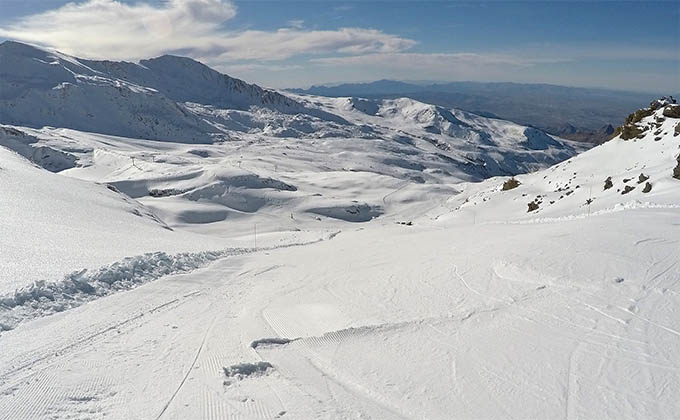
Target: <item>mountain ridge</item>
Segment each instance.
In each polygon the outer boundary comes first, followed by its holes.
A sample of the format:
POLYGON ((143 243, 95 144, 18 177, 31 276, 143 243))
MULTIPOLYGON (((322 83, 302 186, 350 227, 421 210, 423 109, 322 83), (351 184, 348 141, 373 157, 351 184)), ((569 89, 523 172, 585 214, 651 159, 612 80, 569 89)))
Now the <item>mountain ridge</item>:
POLYGON ((538 128, 552 134, 573 140, 597 143, 607 140, 612 136, 604 128, 618 125, 631 110, 645 105, 659 95, 606 89, 569 87, 549 84, 533 84, 506 82, 474 82, 420 83, 416 84, 390 80, 381 80, 376 82, 362 83, 351 83, 328 86, 313 86, 308 89, 290 89, 299 94, 307 94, 333 96, 366 96, 375 99, 405 96, 446 107, 453 107, 489 117, 503 119, 538 128), (576 128, 573 133, 568 128, 568 124, 576 128))

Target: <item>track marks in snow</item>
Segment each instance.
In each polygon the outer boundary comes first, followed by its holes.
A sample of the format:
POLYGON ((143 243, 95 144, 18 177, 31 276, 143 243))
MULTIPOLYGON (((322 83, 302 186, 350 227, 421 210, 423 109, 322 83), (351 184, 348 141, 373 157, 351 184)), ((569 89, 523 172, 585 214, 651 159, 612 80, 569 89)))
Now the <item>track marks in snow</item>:
POLYGON ((570 420, 575 418, 575 410, 577 379, 575 372, 575 359, 583 343, 579 341, 572 351, 570 353, 568 361, 568 366, 565 383, 566 383, 565 398, 565 416, 566 420, 570 420))
MULTIPOLYGON (((70 343, 56 347, 42 347, 19 357, 17 363, 7 362, 8 370, 0 373, 0 380, 3 384, 0 393, 4 393, 6 397, 0 398, 0 412, 4 412, 3 405, 15 410, 17 406, 29 407, 20 412, 14 412, 10 418, 42 418, 48 413, 63 409, 67 412, 76 410, 74 398, 83 400, 81 406, 92 406, 96 399, 98 407, 106 402, 108 408, 103 412, 109 412, 113 409, 121 415, 125 414, 126 402, 121 400, 111 389, 115 389, 115 383, 111 376, 104 372, 111 371, 110 360, 104 361, 96 359, 98 353, 88 353, 88 348, 101 350, 108 343, 119 341, 121 336, 131 333, 153 321, 158 317, 199 296, 197 292, 188 292, 185 297, 172 299, 131 315, 108 326, 95 326, 94 331, 85 329, 83 333, 70 338, 65 336, 63 340, 70 343), (69 378, 82 376, 74 389, 72 380, 63 383, 59 372, 70 371, 69 378), (101 383, 102 392, 96 392, 96 383, 101 383), (82 385, 91 382, 95 384, 91 386, 82 385), (96 376, 91 372, 100 372, 96 376), (94 359, 86 356, 92 354, 94 359)), ((130 418, 140 414, 129 413, 130 418)), ((127 308, 123 306, 119 310, 124 312, 127 308)), ((114 377, 120 372, 113 372, 114 377)))
POLYGON ((620 203, 612 207, 603 209, 590 213, 581 213, 564 216, 552 217, 545 217, 517 220, 493 221, 482 222, 481 225, 490 224, 508 224, 515 225, 553 223, 566 222, 587 219, 597 216, 602 216, 625 211, 640 209, 680 209, 680 205, 670 204, 663 204, 634 200, 626 203, 620 203))
MULTIPOLYGON (((282 402, 287 400, 277 396, 278 387, 270 387, 265 400, 233 399, 224 391, 222 366, 238 351, 228 331, 234 331, 236 319, 232 306, 249 293, 252 277, 243 278, 236 275, 241 262, 238 258, 235 262, 224 261, 201 272, 170 277, 161 285, 153 284, 111 296, 65 314, 27 324, 1 338, 16 346, 22 340, 30 340, 30 328, 45 331, 42 326, 57 325, 85 319, 95 311, 114 311, 86 323, 82 329, 74 328, 71 333, 38 348, 24 352, 17 350, 16 355, 5 354, 0 365, 0 412, 6 412, 3 407, 15 407, 17 402, 45 399, 45 404, 23 404, 33 407, 31 413, 19 413, 11 418, 42 418, 60 407, 75 413, 78 405, 83 409, 91 409, 94 404, 102 407, 103 412, 126 418, 191 418, 200 412, 211 413, 203 418, 273 418, 286 409, 282 402), (111 372, 112 377, 106 377, 106 369, 100 366, 93 371, 103 375, 108 384, 105 388, 114 390, 131 375, 131 383, 122 388, 126 392, 110 396, 80 390, 71 395, 60 391, 72 389, 71 381, 76 371, 87 370, 79 359, 90 354, 86 359, 93 360, 98 353, 110 356, 108 363, 116 363, 119 368, 111 372), (151 392, 149 399, 140 399, 146 386, 143 377, 152 371, 166 379, 166 383, 151 392), (137 402, 135 406, 143 410, 136 413, 125 413, 131 399, 137 402), (194 327, 214 324, 202 334, 194 327), (68 372, 67 377, 50 376, 51 372, 68 372), (132 363, 142 359, 142 372, 132 363), (165 350, 159 354, 153 354, 156 348, 165 350), (186 331, 192 336, 183 338, 186 331), (183 311, 175 311, 182 305, 183 311)), ((88 375, 95 376, 91 370, 88 375)))
POLYGON ((651 320, 645 317, 643 317, 633 312, 634 311, 627 310, 627 312, 631 314, 634 317, 650 324, 659 328, 672 334, 680 337, 680 331, 674 329, 661 324, 651 320))
MULTIPOLYGON (((314 349, 329 348, 363 335, 369 335, 378 330, 392 330, 411 323, 389 324, 333 330, 317 336, 306 336, 293 339, 274 339, 254 340, 258 345, 252 346, 256 352, 272 363, 279 373, 290 380, 302 393, 307 395, 322 392, 324 397, 334 401, 338 398, 349 399, 360 413, 378 413, 378 418, 411 418, 415 414, 406 415, 381 394, 349 375, 336 369, 314 349), (311 384, 317 384, 311 388, 306 388, 311 384)), ((305 327, 287 325, 288 315, 266 310, 261 312, 263 318, 276 332, 289 331, 301 331, 305 327)), ((344 413, 340 417, 356 416, 358 413, 344 413)), ((320 325, 314 325, 310 330, 318 330, 320 325)), ((340 407, 346 405, 338 403, 334 407, 340 407)))
POLYGON ((667 242, 665 238, 657 237, 653 237, 651 238, 647 238, 639 240, 638 240, 634 243, 635 247, 643 244, 647 245, 648 244, 655 244, 667 242))
MULTIPOLYGON (((372 325, 329 331, 321 335, 301 337, 281 346, 258 347, 256 351, 273 364, 282 375, 307 387, 312 386, 308 392, 325 393, 325 398, 333 401, 339 398, 338 406, 356 406, 358 412, 352 415, 372 415, 378 418, 418 418, 420 414, 412 411, 409 405, 393 399, 391 394, 360 377, 355 376, 354 368, 335 364, 333 355, 340 349, 351 347, 356 343, 368 342, 381 337, 394 337, 420 330, 422 325, 436 329, 435 324, 453 322, 458 325, 474 317, 477 313, 473 312, 459 317, 446 316, 428 319, 417 319, 410 321, 372 325)), ((442 339, 450 339, 449 335, 441 331, 442 339)), ((383 339, 389 343, 389 339, 383 339)))
POLYGON ((100 340, 105 339, 108 334, 117 332, 121 329, 129 326, 140 320, 146 315, 169 309, 180 302, 177 298, 170 301, 154 307, 146 311, 140 312, 130 317, 94 332, 89 332, 78 336, 75 340, 68 344, 61 347, 49 349, 38 349, 27 354, 22 354, 20 359, 16 360, 18 365, 13 364, 14 361, 10 361, 13 367, 6 371, 0 371, 0 381, 6 381, 15 374, 27 370, 34 371, 39 363, 49 360, 49 364, 55 363, 61 356, 65 356, 76 350, 94 343, 100 340))
POLYGON ((106 407, 110 406, 117 392, 111 390, 112 383, 109 377, 103 376, 91 376, 80 373, 79 381, 74 386, 66 387, 59 384, 59 372, 55 369, 44 371, 28 380, 26 384, 16 391, 13 397, 0 400, 0 412, 5 413, 8 419, 37 418, 58 418, 95 419, 104 418, 106 407), (29 387, 32 392, 25 392, 24 387, 29 387))
POLYGON ((272 349, 260 350, 264 354, 273 358, 272 362, 279 372, 298 388, 302 394, 310 395, 314 398, 328 401, 324 405, 324 411, 330 412, 337 411, 332 418, 368 417, 368 418, 403 419, 416 417, 416 413, 406 413, 399 407, 394 405, 382 394, 361 382, 350 374, 334 367, 322 358, 314 348, 325 342, 330 343, 339 336, 330 334, 324 337, 311 338, 310 341, 297 341, 282 349, 272 349), (346 407, 352 407, 352 412, 345 412, 346 407), (332 404, 327 403, 332 400, 332 404))
MULTIPOLYGON (((606 389, 616 398, 627 399, 643 405, 643 396, 625 392, 625 386, 607 382, 610 378, 594 375, 584 387, 581 383, 581 373, 588 371, 586 367, 600 360, 606 366, 615 364, 633 372, 640 372, 650 377, 665 376, 664 369, 674 373, 678 368, 658 353, 640 333, 645 334, 632 320, 638 319, 677 335, 678 331, 654 321, 651 315, 643 315, 624 307, 612 303, 620 299, 623 303, 638 287, 634 285, 623 288, 609 281, 594 282, 588 278, 583 280, 590 285, 586 291, 575 285, 573 279, 560 285, 560 280, 538 273, 520 269, 495 271, 500 266, 496 264, 494 271, 501 280, 544 286, 534 299, 502 306, 521 319, 547 327, 554 334, 576 343, 570 354, 564 382, 565 417, 569 419, 583 415, 577 407, 583 406, 594 392, 606 389), (559 310, 551 310, 551 302, 567 303, 565 310, 569 311, 570 316, 560 316, 559 310), (583 351, 586 345, 594 348, 594 351, 583 351)), ((483 298, 493 298, 474 288, 469 279, 461 278, 461 282, 466 289, 483 298)), ((653 269, 652 273, 667 272, 669 268, 660 266, 653 269)), ((655 296, 662 299, 665 293, 659 289, 655 296)))
POLYGON ((202 408, 200 418, 207 420, 240 419, 243 416, 237 415, 238 411, 234 406, 235 404, 228 401, 226 399, 222 394, 221 389, 219 392, 204 386, 199 391, 200 397, 199 401, 202 408))
POLYGON ((199 346, 193 359, 190 365, 178 386, 164 406, 159 414, 156 418, 158 420, 162 417, 168 408, 182 388, 194 368, 206 342, 206 340, 215 322, 217 316, 215 316, 210 323, 203 336, 199 346))

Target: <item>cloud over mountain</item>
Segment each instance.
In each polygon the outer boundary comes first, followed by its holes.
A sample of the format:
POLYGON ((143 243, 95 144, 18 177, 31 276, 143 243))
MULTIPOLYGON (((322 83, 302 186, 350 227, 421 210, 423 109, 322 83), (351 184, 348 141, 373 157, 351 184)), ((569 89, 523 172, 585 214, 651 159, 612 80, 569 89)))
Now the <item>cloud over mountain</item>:
POLYGON ((302 54, 336 53, 345 54, 390 53, 403 51, 415 45, 415 41, 373 29, 355 28, 342 28, 330 30, 306 30, 299 26, 266 31, 258 30, 230 30, 225 25, 237 14, 237 8, 229 0, 170 0, 160 6, 142 2, 130 4, 115 0, 89 0, 81 3, 70 3, 56 9, 24 17, 13 24, 0 28, 0 36, 58 49, 65 52, 90 58, 102 58, 132 60, 169 53, 195 56, 209 62, 247 60, 279 60, 302 54))

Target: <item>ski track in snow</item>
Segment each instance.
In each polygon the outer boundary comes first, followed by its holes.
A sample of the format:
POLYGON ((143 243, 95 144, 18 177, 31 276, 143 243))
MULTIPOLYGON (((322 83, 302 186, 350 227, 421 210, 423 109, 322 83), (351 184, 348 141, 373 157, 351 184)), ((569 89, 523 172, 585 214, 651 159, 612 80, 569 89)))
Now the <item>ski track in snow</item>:
POLYGON ((202 351, 207 339, 208 335, 213 327, 217 316, 215 316, 210 322, 209 326, 206 329, 199 346, 196 352, 196 354, 187 370, 186 374, 184 376, 178 386, 160 412, 156 419, 157 420, 161 419, 170 405, 174 400, 182 388, 191 372, 191 370, 195 368, 198 359, 202 351))

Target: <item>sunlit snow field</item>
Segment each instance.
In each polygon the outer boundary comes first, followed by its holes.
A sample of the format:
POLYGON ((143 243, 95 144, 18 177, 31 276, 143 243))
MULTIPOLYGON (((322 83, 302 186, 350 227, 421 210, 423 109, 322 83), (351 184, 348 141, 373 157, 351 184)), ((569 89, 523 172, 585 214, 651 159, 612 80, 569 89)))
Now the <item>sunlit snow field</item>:
POLYGON ((178 419, 511 418, 672 419, 680 412, 680 289, 680 181, 673 176, 679 148, 678 117, 663 116, 679 106, 664 103, 637 122, 643 133, 626 141, 619 137, 591 149, 527 127, 406 99, 382 100, 285 95, 214 74, 200 66, 202 79, 242 94, 233 109, 210 98, 212 84, 188 93, 173 85, 183 59, 169 57, 122 75, 124 67, 75 59, 23 46, 4 44, 3 56, 27 57, 37 75, 52 71, 46 81, 0 103, 0 202, 0 417, 11 419, 174 418, 178 419), (20 111, 40 98, 42 107, 24 121, 20 111), (94 101, 86 124, 79 119, 85 98, 94 101), (148 107, 144 119, 126 113, 141 103, 148 107), (117 125, 99 125, 115 107, 117 125), (183 116, 173 120, 165 107, 183 116))

